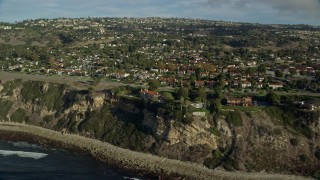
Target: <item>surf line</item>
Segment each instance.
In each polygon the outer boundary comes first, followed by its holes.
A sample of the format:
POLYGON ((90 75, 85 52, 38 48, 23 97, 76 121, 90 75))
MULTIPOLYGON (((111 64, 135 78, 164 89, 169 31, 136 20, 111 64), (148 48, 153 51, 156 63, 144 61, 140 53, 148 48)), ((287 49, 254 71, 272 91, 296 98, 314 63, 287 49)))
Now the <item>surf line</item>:
POLYGON ((17 151, 1 150, 0 151, 0 155, 5 156, 13 156, 15 155, 20 157, 25 158, 40 159, 45 157, 49 154, 34 152, 17 151))

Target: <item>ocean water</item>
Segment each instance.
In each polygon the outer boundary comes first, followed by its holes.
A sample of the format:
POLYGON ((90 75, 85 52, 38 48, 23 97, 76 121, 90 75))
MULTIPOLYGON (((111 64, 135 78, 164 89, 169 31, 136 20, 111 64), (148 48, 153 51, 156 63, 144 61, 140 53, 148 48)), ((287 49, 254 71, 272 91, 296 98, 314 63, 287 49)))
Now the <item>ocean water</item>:
POLYGON ((0 141, 0 180, 23 180, 44 179, 63 180, 67 179, 86 180, 86 179, 90 180, 103 179, 107 180, 118 179, 144 179, 128 172, 122 171, 95 160, 84 154, 66 151, 64 150, 43 148, 37 145, 24 142, 10 142, 0 141))

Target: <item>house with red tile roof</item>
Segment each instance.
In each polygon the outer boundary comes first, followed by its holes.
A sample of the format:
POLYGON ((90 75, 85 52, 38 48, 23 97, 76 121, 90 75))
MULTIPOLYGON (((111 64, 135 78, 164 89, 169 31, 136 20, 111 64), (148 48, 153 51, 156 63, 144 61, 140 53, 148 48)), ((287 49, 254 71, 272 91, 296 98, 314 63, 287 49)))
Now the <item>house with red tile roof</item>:
POLYGON ((160 96, 158 92, 146 90, 141 90, 139 93, 141 98, 145 100, 151 100, 155 98, 159 98, 160 96))

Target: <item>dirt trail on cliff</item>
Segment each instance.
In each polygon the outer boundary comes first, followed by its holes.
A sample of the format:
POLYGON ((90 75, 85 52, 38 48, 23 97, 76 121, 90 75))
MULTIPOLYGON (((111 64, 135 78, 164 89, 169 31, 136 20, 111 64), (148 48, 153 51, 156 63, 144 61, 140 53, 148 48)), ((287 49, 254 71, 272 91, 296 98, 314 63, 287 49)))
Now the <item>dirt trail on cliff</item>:
POLYGON ((153 173, 170 175, 174 174, 185 177, 188 179, 309 179, 302 177, 277 174, 255 173, 233 172, 228 172, 220 170, 211 170, 199 165, 158 157, 150 154, 140 153, 117 147, 108 143, 102 142, 98 140, 71 134, 62 134, 62 133, 39 127, 22 124, 4 122, 0 122, 0 131, 8 131, 25 133, 56 141, 80 148, 81 149, 89 151, 93 157, 115 165, 128 169, 153 173))

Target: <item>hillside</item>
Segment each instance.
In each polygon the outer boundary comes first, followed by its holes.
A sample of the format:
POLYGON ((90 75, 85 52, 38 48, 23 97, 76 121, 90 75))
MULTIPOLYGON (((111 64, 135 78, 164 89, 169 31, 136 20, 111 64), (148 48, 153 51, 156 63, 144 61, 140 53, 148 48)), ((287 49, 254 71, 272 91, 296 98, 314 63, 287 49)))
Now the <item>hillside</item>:
POLYGON ((120 147, 143 152, 148 152, 160 156, 203 164, 210 168, 223 168, 230 171, 237 170, 251 172, 259 172, 263 171, 319 177, 320 161, 320 144, 319 140, 320 126, 319 112, 300 111, 293 108, 273 107, 253 110, 249 108, 240 110, 235 108, 223 108, 217 113, 212 113, 204 118, 194 117, 191 123, 184 123, 168 115, 169 110, 159 104, 119 95, 115 95, 111 89, 102 90, 100 91, 75 89, 67 85, 47 82, 17 79, 13 81, 0 82, 0 118, 5 121, 25 123, 59 131, 66 131, 70 133, 98 139, 120 147))

